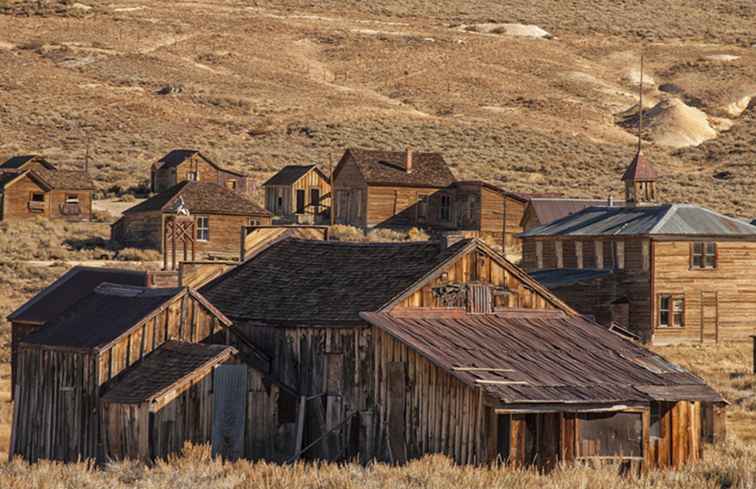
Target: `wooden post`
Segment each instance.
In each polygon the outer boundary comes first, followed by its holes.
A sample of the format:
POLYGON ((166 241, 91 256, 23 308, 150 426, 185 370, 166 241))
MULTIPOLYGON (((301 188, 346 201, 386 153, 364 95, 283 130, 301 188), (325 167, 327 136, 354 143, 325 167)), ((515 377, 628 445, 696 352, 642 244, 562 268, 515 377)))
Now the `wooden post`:
POLYGON ((172 227, 172 234, 171 239, 172 244, 171 246, 172 248, 171 252, 172 256, 172 261, 171 270, 176 270, 176 231, 177 233, 176 224, 177 224, 175 218, 171 219, 172 227))
POLYGON ((756 335, 752 335, 753 345, 753 361, 752 370, 755 375, 756 373, 756 335))
POLYGON ((294 460, 296 460, 300 457, 302 448, 303 438, 304 432, 305 410, 307 400, 307 396, 300 396, 298 418, 297 425, 296 438, 294 460))

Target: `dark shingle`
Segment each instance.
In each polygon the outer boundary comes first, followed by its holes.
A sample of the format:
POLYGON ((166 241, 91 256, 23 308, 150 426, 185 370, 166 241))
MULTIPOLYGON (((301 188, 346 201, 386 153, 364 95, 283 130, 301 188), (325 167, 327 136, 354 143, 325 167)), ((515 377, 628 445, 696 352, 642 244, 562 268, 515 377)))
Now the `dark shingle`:
POLYGON ((437 153, 412 152, 412 171, 408 172, 405 169, 405 162, 406 152, 401 151, 395 152, 358 149, 347 149, 347 155, 353 158, 367 184, 372 185, 389 185, 443 188, 450 185, 456 180, 441 154, 437 153))
POLYGON ((196 214, 202 213, 262 216, 268 216, 270 213, 232 190, 214 183, 184 181, 126 210, 124 214, 136 213, 153 211, 170 212, 175 210, 180 197, 183 197, 184 203, 191 213, 196 214))
POLYGON ((263 184, 263 186, 276 185, 292 185, 311 170, 314 168, 317 169, 317 165, 288 165, 280 170, 263 184))
POLYGON ((237 353, 233 347, 222 345, 215 345, 175 342, 167 342, 146 357, 141 362, 127 370, 117 382, 103 397, 103 401, 118 403, 140 403, 150 401, 154 399, 181 380, 202 368, 225 362, 230 357, 237 353))
POLYGON ((290 238, 272 245, 251 259, 202 288, 202 294, 227 316, 237 319, 283 322, 320 323, 325 325, 333 321, 359 321, 358 312, 378 310, 440 265, 470 244, 470 240, 463 240, 446 249, 434 242, 398 243, 356 243, 302 240, 290 238))
POLYGON ((199 155, 205 161, 217 169, 227 173, 242 177, 246 176, 245 174, 224 168, 217 164, 213 161, 197 150, 191 149, 176 149, 171 151, 158 161, 156 167, 159 168, 170 168, 179 166, 182 163, 195 155, 199 155))
POLYGON ((74 348, 93 349, 104 346, 119 337, 163 305, 168 303, 185 289, 179 288, 167 288, 163 289, 139 287, 107 283, 103 283, 83 298, 68 308, 57 318, 49 322, 46 327, 24 338, 21 342, 36 345, 70 347, 74 348))
POLYGON ((34 169, 33 172, 40 176, 51 188, 62 190, 95 190, 95 186, 91 177, 87 172, 71 170, 53 170, 53 171, 38 169, 34 169))
POLYGON ((37 155, 18 155, 10 158, 0 165, 0 170, 13 170, 30 169, 28 168, 24 168, 26 164, 32 161, 37 163, 39 168, 50 170, 55 170, 56 167, 43 158, 37 155))

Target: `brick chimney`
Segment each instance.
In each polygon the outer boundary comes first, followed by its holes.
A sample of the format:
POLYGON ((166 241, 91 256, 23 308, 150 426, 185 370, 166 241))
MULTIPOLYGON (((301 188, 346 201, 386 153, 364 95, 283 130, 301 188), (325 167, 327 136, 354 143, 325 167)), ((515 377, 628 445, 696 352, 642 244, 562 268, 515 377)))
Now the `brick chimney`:
POLYGON ((411 173, 412 169, 413 161, 413 156, 412 149, 408 147, 405 152, 405 170, 407 173, 411 173))

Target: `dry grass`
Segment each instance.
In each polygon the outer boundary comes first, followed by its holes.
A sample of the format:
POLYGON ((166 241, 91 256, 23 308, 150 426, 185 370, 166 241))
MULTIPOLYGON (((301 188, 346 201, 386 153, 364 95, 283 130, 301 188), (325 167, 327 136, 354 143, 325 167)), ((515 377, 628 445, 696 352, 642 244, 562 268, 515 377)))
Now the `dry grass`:
POLYGON ((429 235, 424 231, 418 228, 412 228, 408 230, 388 229, 374 229, 366 232, 361 229, 352 226, 340 225, 332 225, 329 230, 329 238, 338 241, 348 241, 389 242, 418 241, 426 241, 430 239, 429 235))

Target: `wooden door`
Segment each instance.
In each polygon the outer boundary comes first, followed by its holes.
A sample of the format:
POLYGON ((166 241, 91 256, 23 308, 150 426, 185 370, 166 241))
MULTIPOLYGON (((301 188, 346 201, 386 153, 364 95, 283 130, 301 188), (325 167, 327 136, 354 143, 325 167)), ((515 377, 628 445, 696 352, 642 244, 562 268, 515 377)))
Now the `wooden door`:
POLYGON ((320 190, 317 188, 310 188, 310 203, 311 209, 310 213, 316 216, 320 214, 320 190))
POLYGON ((714 291, 703 291, 701 294, 701 342, 719 342, 719 327, 718 292, 714 291))
POLYGON ((301 189, 296 189, 296 214, 303 214, 305 211, 305 190, 301 189))
POLYGON ((246 401, 248 388, 247 379, 247 367, 243 365, 221 365, 215 368, 214 375, 213 397, 212 457, 220 456, 228 460, 236 460, 244 456, 244 437, 246 421, 246 401))

